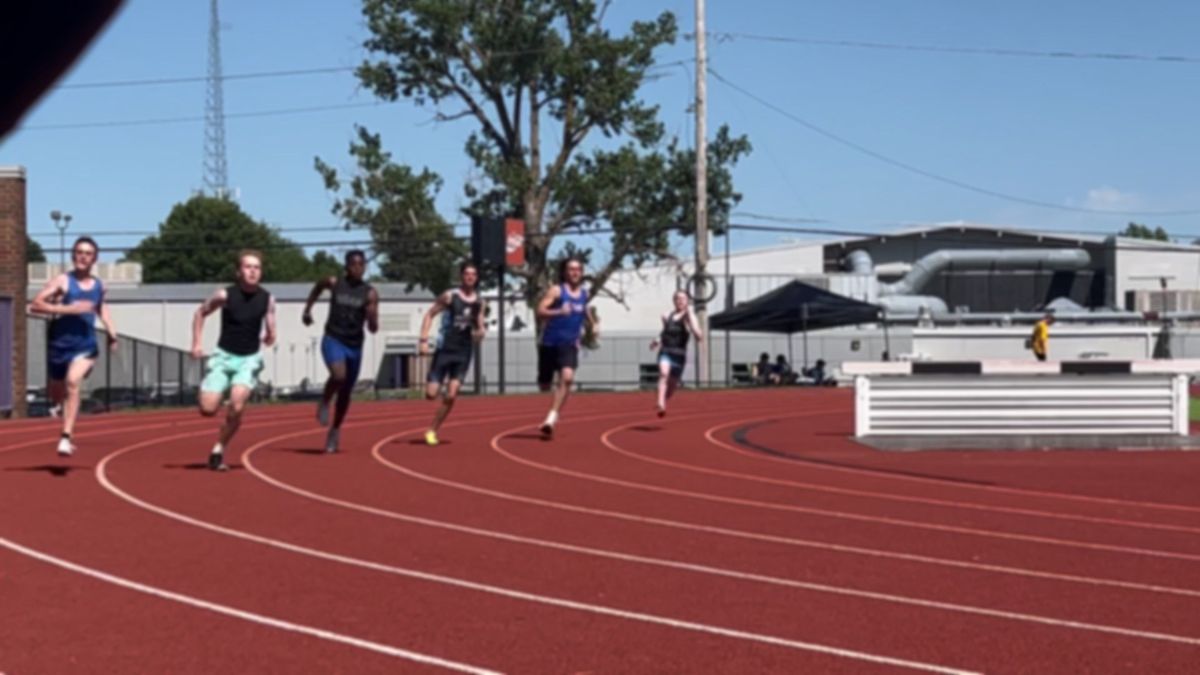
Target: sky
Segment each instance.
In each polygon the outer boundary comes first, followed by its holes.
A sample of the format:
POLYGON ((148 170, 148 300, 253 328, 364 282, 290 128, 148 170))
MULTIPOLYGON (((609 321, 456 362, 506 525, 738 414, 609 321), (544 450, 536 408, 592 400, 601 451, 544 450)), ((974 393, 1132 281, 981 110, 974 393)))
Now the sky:
MULTIPOLYGON (((734 222, 765 222, 755 216, 823 221, 811 227, 878 232, 915 224, 960 221, 1025 228, 1082 232, 1115 232, 1132 220, 1159 226, 1184 239, 1200 238, 1200 133, 1200 48, 1194 46, 1200 3, 1183 1, 1013 0, 1003 3, 967 3, 960 0, 710 0, 707 12, 710 70, 707 87, 710 132, 723 124, 748 135, 756 150, 735 169, 735 187, 745 195, 734 222), (994 50, 1177 57, 1185 60, 1004 56, 994 50), (987 53, 867 47, 863 44, 976 49, 987 53)), ((115 81, 203 76, 206 70, 209 2, 130 0, 74 67, 0 144, 0 164, 27 167, 29 231, 48 249, 58 246, 50 210, 72 214, 69 234, 97 235, 103 246, 131 246, 203 185, 204 81, 148 86, 81 87, 115 81)), ((446 181, 437 203, 444 216, 459 221, 463 184, 473 173, 462 146, 472 126, 467 122, 434 123, 434 110, 407 102, 380 104, 346 72, 225 81, 224 92, 229 178, 243 209, 300 242, 340 242, 342 248, 367 237, 342 230, 312 160, 317 156, 342 169, 354 166, 346 153, 357 123, 379 133, 397 160, 437 171, 446 181), (247 113, 332 107, 322 111, 240 117, 247 113)), ((360 3, 349 0, 264 0, 220 3, 224 74, 354 66, 367 57, 360 3)), ((694 30, 694 0, 614 0, 604 23, 615 33, 666 10, 677 15, 682 39, 658 52, 661 77, 645 85, 643 98, 660 106, 666 130, 692 143, 694 64, 695 44, 682 36, 694 30)), ((770 245, 805 235, 737 232, 733 249, 770 245)))

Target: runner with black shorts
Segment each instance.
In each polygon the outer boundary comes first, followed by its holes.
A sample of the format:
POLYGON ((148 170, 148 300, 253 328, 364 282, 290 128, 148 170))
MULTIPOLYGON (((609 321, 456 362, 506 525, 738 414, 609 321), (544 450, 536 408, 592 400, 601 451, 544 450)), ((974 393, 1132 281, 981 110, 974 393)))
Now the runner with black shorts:
POLYGON ((429 335, 435 315, 442 314, 442 324, 438 344, 427 379, 426 398, 433 401, 442 390, 442 400, 430 428, 425 435, 426 444, 436 446, 439 442, 437 432, 453 407, 463 379, 469 369, 475 344, 483 339, 485 330, 482 301, 477 294, 478 269, 470 262, 460 265, 460 287, 441 294, 425 315, 422 325, 420 340, 421 355, 427 355, 430 351, 429 335))
POLYGON ((330 307, 320 351, 330 373, 317 412, 318 423, 324 426, 330 425, 329 410, 331 401, 337 397, 333 422, 327 435, 325 449, 328 454, 338 452, 341 426, 349 409, 354 386, 360 373, 365 336, 364 322, 372 334, 378 331, 378 295, 375 289, 363 280, 366 268, 365 253, 360 250, 351 250, 345 254, 345 271, 342 277, 331 276, 317 281, 309 294, 302 316, 303 325, 309 326, 313 324, 312 308, 322 292, 327 289, 331 291, 330 307))
POLYGON ((704 338, 689 302, 686 291, 678 290, 673 297, 674 309, 662 316, 663 327, 659 338, 651 342, 651 350, 659 349, 658 358, 659 378, 658 387, 657 412, 659 417, 665 416, 667 400, 672 396, 681 381, 687 358, 687 347, 690 336, 694 335, 698 343, 704 338))
POLYGON ((589 324, 594 337, 599 337, 599 325, 588 310, 589 294, 582 286, 583 276, 583 263, 576 258, 567 258, 561 263, 559 273, 560 283, 547 291, 539 303, 536 313, 538 319, 544 322, 538 349, 538 386, 543 391, 550 391, 557 372, 559 376, 550 411, 540 429, 545 436, 552 436, 561 410, 568 398, 578 364, 580 341, 585 323, 589 324))

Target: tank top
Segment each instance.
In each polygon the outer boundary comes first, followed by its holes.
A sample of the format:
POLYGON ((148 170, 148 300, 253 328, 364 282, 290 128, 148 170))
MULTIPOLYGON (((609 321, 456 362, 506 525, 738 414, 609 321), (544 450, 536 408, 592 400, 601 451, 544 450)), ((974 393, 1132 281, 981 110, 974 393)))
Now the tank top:
POLYGON ((551 305, 551 309, 559 309, 565 306, 570 307, 571 313, 565 316, 554 316, 547 320, 545 326, 542 337, 542 344, 546 346, 559 346, 575 344, 579 342, 587 310, 588 296, 586 289, 580 287, 578 296, 570 296, 567 284, 563 283, 560 287, 560 297, 551 305))
POLYGON ((332 289, 329 314, 325 327, 325 333, 352 348, 362 348, 365 336, 363 327, 366 317, 366 310, 372 286, 364 281, 353 283, 341 276, 332 289))
POLYGON ((226 301, 221 313, 221 332, 218 345, 222 350, 230 354, 241 356, 253 355, 259 352, 263 321, 269 308, 270 294, 266 289, 260 287, 248 293, 235 283, 226 289, 226 301))
POLYGON ((96 351, 97 347, 95 331, 96 311, 100 310, 103 297, 103 284, 98 278, 92 277, 94 282, 91 289, 84 290, 74 274, 67 274, 68 288, 62 299, 62 304, 68 305, 78 301, 88 301, 94 305, 95 311, 76 315, 59 315, 50 323, 50 346, 57 351, 76 351, 81 352, 96 351))
POLYGON ((664 353, 679 356, 686 356, 690 332, 686 322, 687 313, 678 315, 671 313, 666 316, 660 338, 660 350, 664 353))
POLYGON ((482 303, 477 294, 475 301, 469 302, 462 297, 458 289, 450 291, 450 304, 442 311, 442 323, 438 346, 439 351, 457 354, 471 354, 474 344, 472 333, 476 325, 479 314, 482 310, 482 303))

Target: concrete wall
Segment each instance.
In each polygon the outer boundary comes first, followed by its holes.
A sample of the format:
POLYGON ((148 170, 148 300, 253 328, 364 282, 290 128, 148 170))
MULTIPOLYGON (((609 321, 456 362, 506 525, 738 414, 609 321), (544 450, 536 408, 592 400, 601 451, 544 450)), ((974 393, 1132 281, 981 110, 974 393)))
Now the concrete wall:
POLYGON ((1158 250, 1153 242, 1139 242, 1122 239, 1117 250, 1116 299, 1124 306, 1127 292, 1133 290, 1160 291, 1160 279, 1167 278, 1168 290, 1200 290, 1200 250, 1158 250))
MULTIPOLYGON (((1032 352, 1024 346, 1032 331, 1032 326, 995 327, 983 326, 979 327, 946 327, 934 329, 915 329, 913 333, 912 357, 922 359, 938 360, 1033 359, 1032 352)), ((1051 328, 1049 354, 1050 360, 1076 360, 1092 358, 1113 359, 1143 359, 1152 358, 1159 328, 1150 326, 1076 326, 1057 324, 1051 328)), ((1178 359, 1183 354, 1174 354, 1178 359)))

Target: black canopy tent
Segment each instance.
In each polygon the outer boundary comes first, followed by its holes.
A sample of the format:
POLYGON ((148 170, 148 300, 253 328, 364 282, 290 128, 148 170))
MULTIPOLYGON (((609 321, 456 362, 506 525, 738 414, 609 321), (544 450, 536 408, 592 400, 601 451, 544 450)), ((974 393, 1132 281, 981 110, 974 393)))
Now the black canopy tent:
POLYGON ((808 367, 807 333, 811 331, 864 323, 883 322, 885 334, 885 351, 889 352, 885 311, 882 307, 830 292, 794 279, 787 284, 756 298, 710 317, 710 329, 717 330, 792 334, 799 332, 804 333, 804 368, 808 367))

